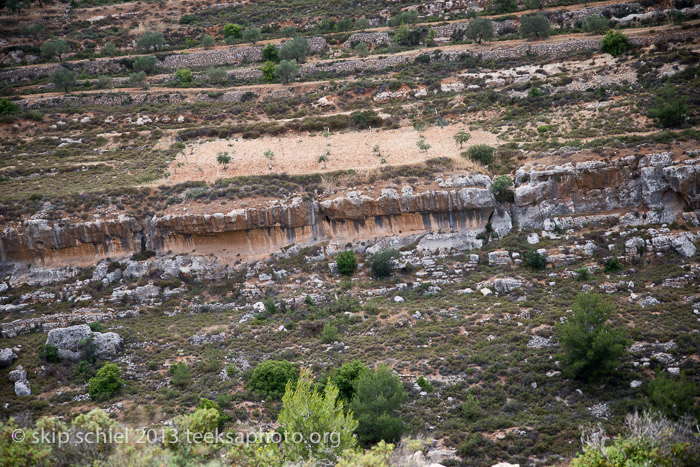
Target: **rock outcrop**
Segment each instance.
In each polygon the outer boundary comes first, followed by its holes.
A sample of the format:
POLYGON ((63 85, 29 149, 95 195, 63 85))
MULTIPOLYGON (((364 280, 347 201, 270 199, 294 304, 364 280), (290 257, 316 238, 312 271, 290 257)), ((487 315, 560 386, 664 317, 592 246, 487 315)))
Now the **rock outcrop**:
POLYGON ((49 331, 46 344, 54 346, 57 350, 59 359, 74 361, 80 360, 87 344, 91 341, 94 346, 94 352, 96 357, 100 359, 108 359, 114 356, 122 350, 123 346, 123 339, 117 334, 113 332, 103 333, 97 332, 93 332, 88 325, 78 325, 70 327, 54 329, 49 331))

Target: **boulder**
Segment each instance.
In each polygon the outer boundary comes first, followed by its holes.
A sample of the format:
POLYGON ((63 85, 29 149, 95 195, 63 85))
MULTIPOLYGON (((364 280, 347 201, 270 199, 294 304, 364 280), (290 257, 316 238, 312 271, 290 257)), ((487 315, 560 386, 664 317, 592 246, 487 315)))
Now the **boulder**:
POLYGON ((488 257, 490 266, 502 266, 511 265, 512 263, 509 252, 505 250, 498 250, 496 251, 489 252, 488 257))
POLYGON ((0 350, 0 368, 4 368, 10 366, 14 361, 14 360, 18 358, 16 354, 9 347, 4 349, 0 350))
POLYGON ((95 348, 95 354, 97 358, 106 359, 113 357, 123 349, 123 339, 117 333, 111 332, 105 333, 93 332, 88 325, 83 324, 64 328, 51 329, 48 334, 46 344, 54 346, 57 349, 59 358, 74 361, 80 360, 84 347, 83 343, 85 339, 91 337, 95 348))
POLYGON ((114 332, 103 333, 95 332, 92 334, 95 347, 95 354, 98 359, 108 359, 117 355, 123 348, 123 338, 114 332))
POLYGON ((504 278, 498 278, 493 281, 493 286, 497 292, 502 293, 508 293, 523 286, 521 280, 509 277, 504 278))
POLYGON ((26 379, 15 381, 14 390, 15 388, 15 394, 20 397, 29 396, 31 395, 31 386, 29 382, 26 379))
POLYGON ((22 365, 18 365, 16 368, 9 373, 9 381, 14 382, 22 380, 26 380, 27 376, 27 372, 24 369, 22 365))

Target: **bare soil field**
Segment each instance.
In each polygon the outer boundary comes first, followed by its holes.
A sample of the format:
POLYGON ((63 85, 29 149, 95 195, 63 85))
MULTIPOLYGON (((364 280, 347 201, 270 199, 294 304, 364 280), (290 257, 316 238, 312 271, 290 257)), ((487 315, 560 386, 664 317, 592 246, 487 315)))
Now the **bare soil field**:
POLYGON ((423 133, 426 141, 431 147, 424 153, 416 146, 420 137, 418 132, 409 127, 392 130, 378 130, 332 134, 327 139, 320 134, 301 136, 265 137, 253 140, 225 139, 189 144, 170 165, 168 179, 156 181, 154 185, 175 184, 194 180, 211 182, 224 177, 270 174, 269 161, 263 154, 269 150, 273 151, 272 172, 292 175, 335 171, 348 169, 367 170, 381 167, 383 158, 388 165, 401 165, 417 163, 436 157, 450 157, 462 159, 459 154, 470 146, 479 144, 498 145, 498 140, 495 134, 479 130, 470 132, 471 138, 461 151, 452 137, 463 128, 456 124, 444 128, 434 127, 427 128, 423 133), (231 163, 226 169, 216 161, 219 152, 227 152, 231 158, 231 163), (328 148, 331 152, 325 167, 318 159, 328 148), (379 145, 380 157, 373 149, 379 145))

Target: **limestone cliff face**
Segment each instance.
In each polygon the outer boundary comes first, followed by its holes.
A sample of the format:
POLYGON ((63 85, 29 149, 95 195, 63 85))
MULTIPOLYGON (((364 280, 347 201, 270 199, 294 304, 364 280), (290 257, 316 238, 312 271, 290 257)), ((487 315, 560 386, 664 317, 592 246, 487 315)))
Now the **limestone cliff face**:
POLYGON ((8 263, 22 262, 46 265, 89 264, 107 256, 118 257, 146 248, 161 252, 182 253, 196 251, 201 254, 213 253, 226 260, 267 254, 293 244, 307 244, 332 239, 347 241, 380 236, 389 236, 443 230, 478 230, 484 228, 497 206, 486 177, 476 179, 482 186, 464 186, 453 189, 414 193, 412 187, 404 187, 400 196, 397 190, 384 190, 379 197, 371 197, 356 191, 335 199, 319 201, 311 199, 295 198, 288 202, 276 201, 255 208, 237 209, 227 213, 167 215, 141 219, 125 216, 110 220, 79 223, 32 220, 5 227, 0 238, 0 261, 8 263))
POLYGON ((639 158, 632 156, 610 162, 594 161, 552 167, 545 170, 517 170, 516 178, 515 200, 512 212, 516 225, 521 228, 540 228, 547 219, 554 217, 599 214, 614 212, 626 211, 628 215, 634 211, 645 213, 647 223, 674 222, 686 208, 700 213, 700 160, 691 160, 675 164, 668 153, 662 153, 639 158))
POLYGON ((488 225, 501 236, 514 228, 537 229, 563 217, 634 223, 674 222, 684 211, 700 211, 700 160, 673 162, 669 154, 656 154, 651 156, 622 158, 612 162, 594 161, 530 170, 521 169, 516 172, 514 203, 498 203, 492 192, 490 179, 482 174, 436 180, 441 188, 417 192, 412 186, 383 189, 380 195, 371 196, 358 191, 328 199, 294 198, 288 201, 277 200, 260 206, 226 212, 168 215, 137 219, 129 216, 86 222, 31 220, 5 226, 0 235, 0 263, 27 263, 51 266, 91 264, 102 258, 126 256, 145 247, 161 253, 182 253, 213 254, 225 262, 270 254, 290 245, 307 245, 328 240, 341 242, 391 236, 441 232, 464 232, 474 234, 488 225))

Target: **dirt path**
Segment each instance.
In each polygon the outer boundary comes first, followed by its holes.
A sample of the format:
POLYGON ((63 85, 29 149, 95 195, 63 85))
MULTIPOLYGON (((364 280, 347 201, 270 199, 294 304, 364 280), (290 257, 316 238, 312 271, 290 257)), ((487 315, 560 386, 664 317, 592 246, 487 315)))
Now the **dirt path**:
MULTIPOLYGON (((383 130, 337 133, 326 139, 321 135, 287 135, 280 137, 264 137, 252 140, 244 140, 239 138, 190 143, 177 157, 169 167, 170 178, 155 182, 154 185, 173 184, 194 180, 213 182, 219 178, 250 175, 260 175, 269 173, 269 162, 263 154, 269 150, 274 151, 273 172, 293 174, 321 173, 348 169, 363 170, 374 169, 382 166, 382 158, 389 165, 403 165, 421 162, 431 158, 445 156, 460 159, 465 166, 471 164, 459 156, 460 151, 452 136, 463 128, 458 125, 451 125, 442 129, 438 127, 427 128, 423 134, 427 143, 432 146, 425 152, 421 152, 416 144, 420 136, 414 129, 409 127, 392 130, 383 130), (220 151, 228 153, 232 161, 226 170, 217 162, 217 155, 220 151), (330 149, 330 156, 325 168, 317 158, 330 149), (380 156, 374 151, 374 146, 379 146, 380 156)), ((484 131, 471 131, 471 138, 464 148, 478 144, 498 145, 497 135, 484 131)))

